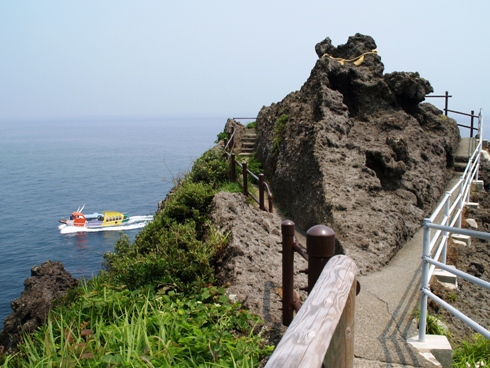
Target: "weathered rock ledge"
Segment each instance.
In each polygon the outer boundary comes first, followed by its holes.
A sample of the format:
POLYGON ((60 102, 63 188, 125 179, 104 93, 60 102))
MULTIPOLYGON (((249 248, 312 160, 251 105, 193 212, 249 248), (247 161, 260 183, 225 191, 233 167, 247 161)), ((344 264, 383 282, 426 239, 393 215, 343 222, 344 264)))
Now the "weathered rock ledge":
POLYGON ((44 324, 53 302, 65 295, 70 288, 78 285, 79 281, 71 276, 71 274, 65 270, 63 265, 59 262, 46 261, 41 266, 34 266, 31 270, 31 276, 24 281, 24 290, 20 298, 14 300, 11 304, 13 312, 5 319, 3 329, 0 333, 0 348, 3 352, 8 353, 14 352, 22 332, 32 332, 44 324))

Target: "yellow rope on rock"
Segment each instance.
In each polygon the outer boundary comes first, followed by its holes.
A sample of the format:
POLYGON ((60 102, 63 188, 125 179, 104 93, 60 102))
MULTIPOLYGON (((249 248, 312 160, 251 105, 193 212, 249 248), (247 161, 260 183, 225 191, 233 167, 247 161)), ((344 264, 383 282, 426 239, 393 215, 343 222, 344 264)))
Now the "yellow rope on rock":
POLYGON ((345 65, 346 62, 351 62, 356 66, 357 66, 361 65, 364 61, 365 54, 366 55, 371 54, 375 54, 377 55, 378 53, 376 49, 372 50, 372 51, 364 53, 357 57, 352 59, 336 58, 329 55, 328 54, 324 54, 324 56, 327 55, 332 59, 338 61, 341 65, 345 65))

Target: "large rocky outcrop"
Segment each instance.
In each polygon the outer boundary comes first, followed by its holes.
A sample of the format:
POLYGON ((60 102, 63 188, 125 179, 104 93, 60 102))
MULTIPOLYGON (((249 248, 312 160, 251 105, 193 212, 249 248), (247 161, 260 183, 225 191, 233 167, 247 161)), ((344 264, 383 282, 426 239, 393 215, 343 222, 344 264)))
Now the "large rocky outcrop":
POLYGON ((257 117, 257 158, 263 163, 267 179, 271 182, 276 202, 291 215, 293 220, 304 229, 319 223, 326 224, 334 229, 346 253, 355 259, 362 272, 377 269, 388 261, 420 225, 422 220, 439 198, 452 174, 453 156, 460 138, 456 122, 443 116, 442 112, 430 104, 422 103, 426 94, 432 92, 431 84, 417 73, 403 72, 383 74, 384 68, 372 37, 356 34, 344 45, 333 47, 329 38, 316 45, 315 49, 319 57, 308 79, 299 91, 291 93, 278 103, 262 108, 257 117))
POLYGON ((53 302, 63 296, 72 287, 78 285, 78 280, 72 277, 70 273, 65 270, 63 265, 59 262, 46 261, 41 266, 34 266, 31 270, 31 276, 24 281, 25 288, 20 298, 14 300, 11 304, 13 312, 4 320, 4 327, 0 334, 0 349, 6 353, 10 353, 14 352, 22 332, 32 332, 43 325, 53 302))

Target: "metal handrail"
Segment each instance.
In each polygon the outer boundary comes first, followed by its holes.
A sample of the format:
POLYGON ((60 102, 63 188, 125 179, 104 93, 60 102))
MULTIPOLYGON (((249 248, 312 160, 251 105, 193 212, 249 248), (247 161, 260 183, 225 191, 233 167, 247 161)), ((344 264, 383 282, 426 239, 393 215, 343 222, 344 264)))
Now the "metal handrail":
POLYGON ((465 125, 461 124, 458 123, 457 126, 466 128, 470 129, 470 137, 473 137, 473 131, 475 130, 479 132, 480 132, 480 130, 476 128, 474 128, 473 119, 479 117, 479 115, 475 115, 473 109, 470 114, 448 109, 448 104, 449 98, 453 98, 451 94, 450 96, 447 90, 444 95, 428 95, 424 97, 429 98, 444 98, 445 100, 445 106, 443 110, 445 116, 448 116, 448 112, 449 112, 462 115, 471 117, 470 126, 465 125))
POLYGON ((477 238, 490 240, 490 233, 471 230, 461 228, 463 208, 470 199, 470 190, 472 182, 478 179, 478 174, 480 163, 480 157, 483 144, 483 118, 481 111, 478 116, 478 143, 470 158, 463 174, 458 182, 447 192, 430 217, 424 220, 423 228, 424 228, 423 244, 420 310, 419 341, 425 341, 425 334, 428 297, 490 340, 490 332, 453 307, 430 292, 429 281, 434 272, 436 267, 440 268, 490 290, 490 283, 446 265, 446 253, 447 245, 450 234, 459 234, 477 238), (451 197, 455 192, 459 193, 451 205, 451 197), (443 215, 439 224, 435 223, 436 218, 443 215), (437 230, 431 237, 431 229, 437 230))

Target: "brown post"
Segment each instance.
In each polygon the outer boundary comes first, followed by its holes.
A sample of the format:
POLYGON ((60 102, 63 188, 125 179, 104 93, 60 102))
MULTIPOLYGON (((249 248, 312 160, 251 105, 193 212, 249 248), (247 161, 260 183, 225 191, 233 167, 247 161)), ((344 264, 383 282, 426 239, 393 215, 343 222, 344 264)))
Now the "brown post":
POLYGON ((264 173, 263 175, 262 173, 258 175, 259 179, 259 201, 260 209, 265 211, 266 210, 264 202, 264 192, 265 188, 264 181, 264 173))
POLYGON ((284 220, 281 225, 282 241, 282 322, 284 326, 289 326, 293 319, 294 277, 294 249, 293 249, 295 230, 295 223, 289 220, 284 220))
POLYGON ((335 253, 335 232, 329 227, 322 225, 315 225, 307 231, 308 274, 308 292, 311 292, 324 267, 328 261, 335 253))
POLYGON ((233 152, 231 155, 231 174, 230 172, 231 177, 230 178, 232 182, 235 182, 236 180, 236 160, 235 155, 233 152))
POLYGON ((342 313, 341 318, 338 323, 332 338, 325 357, 324 362, 324 367, 337 367, 342 368, 353 367, 354 361, 354 338, 355 316, 355 304, 357 284, 358 284, 357 280, 355 279, 351 287, 347 301, 342 313))
POLYGON ((247 196, 248 196, 248 177, 247 166, 247 162, 244 161, 242 164, 243 166, 243 185, 244 195, 247 196))
POLYGON ((234 144, 234 139, 235 127, 233 124, 231 128, 232 129, 231 134, 230 143, 229 141, 229 146, 228 146, 230 150, 230 152, 233 152, 234 144))
POLYGON ((445 107, 444 112, 446 117, 448 113, 448 97, 449 99, 448 91, 445 91, 445 107))
POLYGON ((470 138, 474 137, 473 136, 474 124, 474 110, 471 111, 470 130, 470 138))

